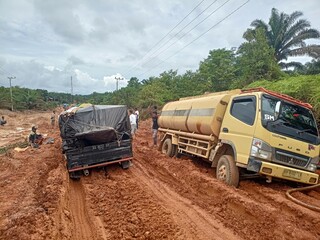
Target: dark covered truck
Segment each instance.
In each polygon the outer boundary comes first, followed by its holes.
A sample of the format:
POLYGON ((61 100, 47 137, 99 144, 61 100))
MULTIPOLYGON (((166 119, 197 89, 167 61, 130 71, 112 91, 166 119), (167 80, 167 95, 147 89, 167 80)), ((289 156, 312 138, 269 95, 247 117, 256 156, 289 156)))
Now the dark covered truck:
POLYGON ((90 168, 100 167, 119 162, 124 169, 129 167, 133 156, 132 151, 132 147, 131 128, 128 114, 127 107, 123 105, 98 105, 84 104, 79 107, 75 107, 61 113, 59 117, 59 123, 60 133, 62 140, 62 150, 66 157, 68 173, 71 178, 78 178, 83 174, 88 175, 90 168))

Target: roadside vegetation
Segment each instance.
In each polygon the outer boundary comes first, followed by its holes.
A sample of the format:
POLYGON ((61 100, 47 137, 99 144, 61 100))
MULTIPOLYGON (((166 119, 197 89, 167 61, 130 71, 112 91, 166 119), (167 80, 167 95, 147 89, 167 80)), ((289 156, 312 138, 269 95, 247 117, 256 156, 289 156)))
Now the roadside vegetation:
POLYGON ((156 105, 160 107, 166 102, 189 96, 198 95, 208 92, 222 91, 236 88, 261 87, 287 94, 313 105, 318 119, 320 119, 320 45, 308 44, 309 39, 320 39, 319 31, 312 28, 307 20, 301 19, 303 15, 300 11, 291 14, 279 13, 277 9, 272 9, 268 23, 258 19, 253 21, 250 28, 245 31, 243 36, 245 41, 235 50, 221 49, 210 50, 208 56, 199 63, 199 68, 195 71, 188 71, 182 74, 178 74, 178 70, 173 69, 165 71, 158 76, 151 76, 147 79, 139 79, 135 77, 131 77, 126 87, 113 92, 97 93, 95 92, 89 95, 74 95, 63 93, 50 92, 40 89, 29 89, 16 86, 12 87, 12 103, 9 88, 0 87, 0 108, 11 109, 13 102, 14 110, 24 110, 31 109, 46 110, 62 104, 74 104, 88 102, 95 104, 124 104, 130 107, 136 107, 142 109, 156 105), (289 57, 302 56, 311 56, 311 61, 304 64, 292 61, 287 61, 289 57))

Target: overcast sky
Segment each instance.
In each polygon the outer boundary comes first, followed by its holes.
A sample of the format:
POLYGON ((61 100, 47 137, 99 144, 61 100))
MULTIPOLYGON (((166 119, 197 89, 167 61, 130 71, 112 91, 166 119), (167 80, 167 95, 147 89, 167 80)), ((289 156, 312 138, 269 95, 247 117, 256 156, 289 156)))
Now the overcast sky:
MULTIPOLYGON (((119 88, 126 86, 127 81, 132 77, 136 77, 141 80, 154 76, 171 69, 178 70, 179 75, 188 70, 196 71, 200 62, 208 56, 210 50, 221 48, 231 49, 238 46, 244 41, 242 35, 254 19, 261 19, 268 22, 273 7, 288 14, 298 10, 303 12, 303 18, 308 20, 313 28, 320 30, 320 0, 202 0, 48 0, 0 0, 0 86, 9 87, 8 76, 15 76, 11 83, 15 86, 69 93, 71 92, 71 75, 74 94, 89 94, 93 92, 108 92, 117 90, 115 76, 124 80, 118 80, 119 88)), ((304 57, 294 59, 303 63, 311 59, 304 57)), ((320 44, 320 40, 314 40, 313 43, 320 44)))

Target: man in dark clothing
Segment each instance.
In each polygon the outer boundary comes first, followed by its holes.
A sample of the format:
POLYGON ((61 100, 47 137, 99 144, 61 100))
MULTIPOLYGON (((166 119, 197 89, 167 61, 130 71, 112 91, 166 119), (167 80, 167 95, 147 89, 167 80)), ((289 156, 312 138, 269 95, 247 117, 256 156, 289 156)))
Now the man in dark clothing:
POLYGON ((41 134, 37 134, 36 132, 37 128, 34 126, 33 125, 32 130, 29 136, 29 142, 33 148, 38 148, 42 143, 44 138, 43 137, 41 134))
POLYGON ((3 126, 8 122, 4 119, 4 116, 2 116, 2 118, 0 120, 0 125, 3 126))
POLYGON ((159 126, 158 123, 158 115, 156 110, 155 109, 152 113, 152 132, 153 142, 154 146, 157 146, 157 135, 159 126))

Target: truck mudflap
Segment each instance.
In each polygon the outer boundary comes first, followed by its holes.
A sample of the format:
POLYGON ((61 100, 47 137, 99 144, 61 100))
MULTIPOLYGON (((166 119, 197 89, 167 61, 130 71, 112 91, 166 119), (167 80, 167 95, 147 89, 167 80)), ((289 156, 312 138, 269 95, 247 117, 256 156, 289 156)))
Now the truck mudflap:
POLYGON ((265 175, 274 177, 303 183, 308 184, 313 184, 311 185, 317 184, 319 179, 319 175, 315 173, 313 173, 306 171, 276 164, 268 162, 265 162, 258 160, 250 158, 247 167, 248 170, 256 172, 265 175))

